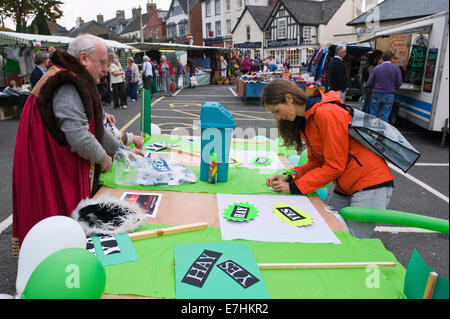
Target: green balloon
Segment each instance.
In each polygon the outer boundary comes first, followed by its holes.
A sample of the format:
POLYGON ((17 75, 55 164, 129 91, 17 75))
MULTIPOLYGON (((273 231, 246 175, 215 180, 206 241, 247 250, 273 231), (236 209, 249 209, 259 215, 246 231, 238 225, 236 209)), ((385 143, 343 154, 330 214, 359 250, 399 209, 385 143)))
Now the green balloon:
POLYGON ((308 162, 307 149, 305 149, 300 155, 300 160, 299 158, 298 166, 301 166, 307 163, 308 162))
POLYGON ((391 224, 413 227, 421 228, 448 234, 449 232, 449 221, 447 220, 422 215, 391 210, 360 207, 349 207, 341 208, 339 212, 342 217, 346 219, 364 222, 371 222, 391 224))
POLYGON ((39 264, 33 272, 25 288, 21 298, 24 299, 98 299, 102 297, 106 283, 106 273, 103 265, 100 260, 96 256, 82 248, 66 248, 58 251, 50 255, 39 264))

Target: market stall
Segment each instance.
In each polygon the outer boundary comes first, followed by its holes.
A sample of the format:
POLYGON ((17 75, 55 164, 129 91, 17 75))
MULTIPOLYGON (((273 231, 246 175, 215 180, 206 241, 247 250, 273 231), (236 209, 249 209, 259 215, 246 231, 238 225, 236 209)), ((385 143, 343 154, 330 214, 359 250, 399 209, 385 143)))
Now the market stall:
MULTIPOLYGON (((130 238, 145 238, 131 241, 134 259, 105 266, 107 281, 104 298, 131 297, 182 298, 232 298, 253 298, 263 291, 265 298, 340 298, 374 298, 389 299, 404 298, 403 287, 404 269, 378 239, 356 239, 349 234, 332 214, 328 212, 320 198, 315 195, 294 197, 271 192, 265 184, 265 178, 270 174, 293 165, 285 158, 291 150, 283 148, 274 148, 277 141, 232 140, 230 152, 240 164, 229 168, 228 182, 213 184, 201 181, 175 186, 119 185, 115 183, 117 171, 113 168, 99 179, 103 185, 96 197, 107 195, 122 199, 129 198, 135 201, 141 196, 150 196, 154 204, 146 206, 152 211, 145 225, 130 234, 130 238), (191 265, 204 249, 218 251, 224 256, 218 260, 217 265, 228 258, 234 260, 242 267, 250 271, 259 280, 244 290, 239 285, 225 289, 234 283, 215 266, 205 284, 192 290, 192 281, 182 280, 191 265), (347 269, 276 269, 287 263, 331 263, 335 263, 362 262, 379 263, 379 289, 371 289, 366 285, 368 272, 364 266, 347 269), (291 213, 296 212, 314 217, 311 225, 295 226, 275 213, 277 201, 281 211, 286 211, 286 207, 291 207, 291 213), (270 164, 279 169, 263 169, 261 160, 253 161, 255 153, 269 158, 269 150, 276 151, 270 164), (256 261, 261 269, 251 267, 240 257, 243 250, 256 261), (183 232, 182 229, 194 225, 198 226, 193 231, 183 232), (256 169, 249 166, 252 161, 261 165, 256 169), (246 218, 238 214, 239 209, 244 210, 246 218), (273 269, 263 267, 269 263, 273 269), (284 228, 282 232, 275 231, 280 227, 284 228), (214 289, 218 285, 224 289, 214 289)), ((178 162, 188 167, 199 177, 200 145, 199 139, 177 136, 152 136, 146 138, 145 146, 155 143, 169 143, 178 147, 170 152, 159 151, 152 155, 178 162)))
POLYGON ((251 75, 242 75, 237 77, 236 87, 238 95, 239 96, 244 99, 251 98, 260 98, 262 94, 264 88, 266 84, 275 79, 279 78, 283 78, 291 81, 296 84, 300 88, 304 90, 308 96, 313 93, 315 89, 319 89, 324 92, 325 88, 320 81, 314 81, 312 77, 310 77, 306 74, 301 76, 284 72, 275 72, 273 73, 258 73, 251 75))

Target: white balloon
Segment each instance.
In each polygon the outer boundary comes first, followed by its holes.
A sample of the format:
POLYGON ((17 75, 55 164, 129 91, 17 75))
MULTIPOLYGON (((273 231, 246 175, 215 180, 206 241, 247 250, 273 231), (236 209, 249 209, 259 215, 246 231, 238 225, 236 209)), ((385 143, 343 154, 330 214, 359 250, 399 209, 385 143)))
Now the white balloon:
POLYGON ((27 234, 24 239, 20 249, 18 261, 18 269, 16 283, 16 288, 19 299, 22 294, 31 275, 37 266, 47 257, 53 253, 62 249, 71 248, 86 248, 86 236, 84 231, 77 221, 67 216, 53 216, 45 219, 34 225, 27 234))

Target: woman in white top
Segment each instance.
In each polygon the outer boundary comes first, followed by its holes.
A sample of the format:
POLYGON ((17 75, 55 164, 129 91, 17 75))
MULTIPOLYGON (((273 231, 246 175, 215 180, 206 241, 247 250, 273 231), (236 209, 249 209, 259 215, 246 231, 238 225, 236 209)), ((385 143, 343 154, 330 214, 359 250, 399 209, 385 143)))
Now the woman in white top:
POLYGON ((144 61, 142 70, 143 84, 144 89, 149 90, 151 91, 152 87, 153 73, 153 67, 148 56, 144 56, 143 58, 143 62, 144 61))
POLYGON ((109 68, 109 71, 111 75, 111 81, 113 93, 114 107, 115 109, 122 108, 127 108, 126 93, 124 85, 125 73, 119 61, 117 56, 114 56, 114 59, 109 68))

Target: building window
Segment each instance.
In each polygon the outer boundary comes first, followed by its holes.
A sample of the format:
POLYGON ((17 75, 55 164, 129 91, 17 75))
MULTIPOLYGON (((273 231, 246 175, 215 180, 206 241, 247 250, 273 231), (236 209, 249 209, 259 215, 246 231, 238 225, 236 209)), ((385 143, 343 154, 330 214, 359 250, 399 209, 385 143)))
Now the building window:
POLYGON ((304 44, 311 44, 312 38, 312 27, 310 26, 304 26, 303 29, 303 40, 304 44))
POLYGON ((159 29, 158 27, 155 31, 155 38, 158 39, 159 39, 159 29))
POLYGON ((179 23, 178 28, 179 32, 179 36, 183 36, 187 34, 187 23, 179 23))
POLYGON ((246 41, 250 41, 251 32, 250 31, 250 25, 246 25, 246 41))
POLYGON ((213 36, 212 33, 211 23, 206 23, 206 37, 211 37, 213 36))
POLYGON ((177 31, 176 24, 172 24, 174 25, 171 25, 167 27, 168 37, 176 37, 177 35, 177 31))
POLYGON ((216 21, 215 23, 215 27, 216 37, 221 36, 221 21, 216 21))
POLYGON ((152 39, 153 35, 153 30, 150 30, 150 36, 152 39))
POLYGON ((231 10, 231 0, 226 0, 226 9, 227 11, 231 10))
POLYGON ((227 20, 226 21, 226 30, 227 34, 231 34, 232 31, 231 26, 231 20, 229 19, 227 20))
POLYGON ((243 1, 242 0, 238 0, 238 8, 242 8, 242 5, 243 1))
POLYGON ((282 39, 286 38, 286 19, 279 19, 277 23, 277 37, 278 39, 282 39))
POLYGON ((219 15, 221 14, 220 10, 221 12, 220 4, 220 0, 215 0, 215 15, 219 15))
POLYGON ((211 15, 211 5, 210 0, 206 1, 205 5, 206 17, 210 17, 211 15))

